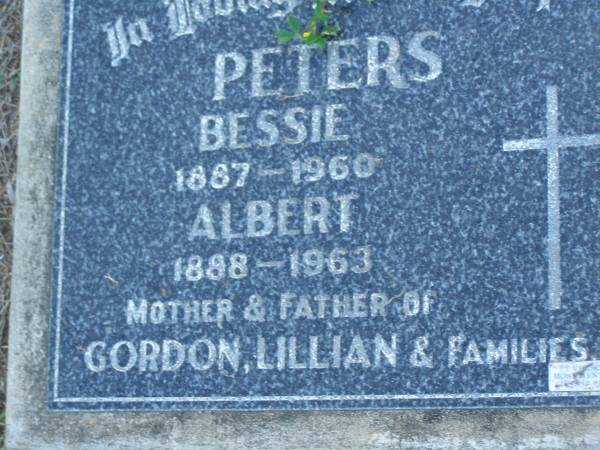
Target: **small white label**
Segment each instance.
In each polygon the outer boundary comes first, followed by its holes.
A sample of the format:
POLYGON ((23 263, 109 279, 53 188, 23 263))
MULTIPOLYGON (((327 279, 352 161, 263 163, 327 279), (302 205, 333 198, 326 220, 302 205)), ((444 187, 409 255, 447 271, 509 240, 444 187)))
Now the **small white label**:
POLYGON ((551 363, 549 367, 549 390, 552 392, 600 392, 600 361, 586 361, 582 362, 571 362, 551 363))

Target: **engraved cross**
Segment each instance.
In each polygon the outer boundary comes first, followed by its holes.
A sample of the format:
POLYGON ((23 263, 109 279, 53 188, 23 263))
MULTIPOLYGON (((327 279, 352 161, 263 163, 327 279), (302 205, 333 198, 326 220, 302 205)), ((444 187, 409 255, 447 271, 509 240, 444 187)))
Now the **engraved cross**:
POLYGON ((600 134, 576 136, 561 136, 559 130, 558 88, 550 85, 547 89, 546 138, 505 141, 503 145, 503 151, 547 150, 548 215, 548 247, 549 265, 548 270, 549 308, 553 310, 559 310, 561 306, 562 287, 561 268, 560 204, 560 150, 568 148, 600 146, 600 134))

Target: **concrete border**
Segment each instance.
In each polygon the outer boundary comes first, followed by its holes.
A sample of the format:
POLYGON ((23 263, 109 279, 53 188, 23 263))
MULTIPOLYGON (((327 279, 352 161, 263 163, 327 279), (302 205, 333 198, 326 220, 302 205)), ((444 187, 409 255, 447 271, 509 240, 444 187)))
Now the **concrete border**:
POLYGON ((336 412, 288 413, 49 413, 46 407, 53 195, 58 116, 58 95, 61 37, 63 18, 62 0, 25 0, 18 177, 9 362, 7 429, 7 449, 156 449, 243 448, 280 449, 304 448, 321 449, 408 448, 412 449, 451 448, 469 449, 537 448, 556 449, 567 448, 600 449, 600 409, 513 410, 336 412))

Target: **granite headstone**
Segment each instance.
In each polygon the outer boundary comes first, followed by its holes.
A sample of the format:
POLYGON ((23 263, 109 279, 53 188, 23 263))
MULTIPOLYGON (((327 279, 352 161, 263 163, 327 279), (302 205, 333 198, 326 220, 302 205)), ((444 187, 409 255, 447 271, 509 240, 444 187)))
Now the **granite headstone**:
POLYGON ((142 2, 66 0, 65 4, 55 166, 48 346, 46 405, 52 415, 64 411, 301 410, 562 407, 593 407, 600 404, 600 134, 600 7, 595 1, 495 0, 339 1, 328 5, 343 32, 323 49, 306 44, 277 45, 275 32, 290 14, 309 18, 312 2, 295 0, 259 1, 170 0, 142 2))

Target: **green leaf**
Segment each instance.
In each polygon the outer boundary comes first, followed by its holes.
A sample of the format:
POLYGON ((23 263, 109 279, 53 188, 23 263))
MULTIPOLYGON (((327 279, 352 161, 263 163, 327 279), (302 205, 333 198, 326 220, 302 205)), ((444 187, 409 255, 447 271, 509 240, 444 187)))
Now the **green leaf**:
POLYGON ((307 44, 315 44, 317 40, 318 37, 315 33, 311 32, 307 32, 307 34, 305 33, 302 37, 303 42, 307 44))
POLYGON ((323 49, 326 47, 327 43, 326 39, 322 36, 318 36, 315 42, 315 43, 318 47, 323 49))
POLYGON ((333 25, 328 25, 324 27, 321 33, 322 35, 330 37, 336 37, 341 31, 340 27, 337 23, 333 25))
MULTIPOLYGON (((313 6, 313 12, 306 25, 303 24, 299 17, 291 15, 285 19, 290 29, 281 29, 277 31, 277 39, 280 44, 286 44, 297 39, 306 44, 317 46, 321 48, 325 48, 328 42, 337 38, 341 35, 342 30, 339 24, 331 17, 332 11, 327 9, 328 4, 328 0, 310 0, 313 6)), ((368 4, 376 3, 376 0, 367 0, 368 4)))
POLYGON ((291 31, 282 29, 278 29, 276 34, 277 36, 278 43, 282 45, 290 42, 294 39, 295 35, 296 34, 291 31))
POLYGON ((317 11, 316 13, 315 11, 314 17, 315 17, 317 21, 324 22, 326 22, 328 19, 330 17, 323 12, 317 11))
POLYGON ((324 8, 325 4, 324 0, 316 0, 315 7, 314 17, 319 21, 325 21, 328 19, 328 15, 326 13, 324 8))
POLYGON ((287 18, 287 22, 292 32, 296 34, 300 34, 301 30, 301 23, 298 17, 294 16, 290 16, 287 18))

